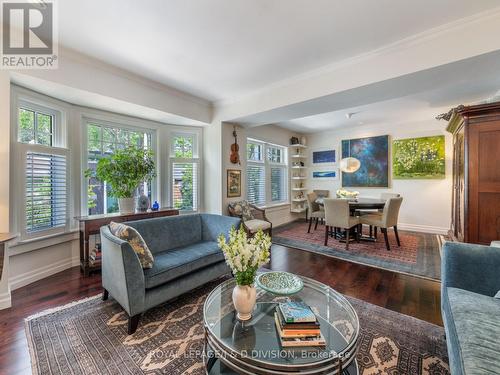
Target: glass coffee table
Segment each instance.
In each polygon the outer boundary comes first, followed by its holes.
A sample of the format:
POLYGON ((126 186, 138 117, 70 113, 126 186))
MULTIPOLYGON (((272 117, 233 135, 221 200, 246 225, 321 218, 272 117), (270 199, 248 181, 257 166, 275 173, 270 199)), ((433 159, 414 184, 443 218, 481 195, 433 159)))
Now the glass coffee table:
POLYGON ((358 367, 355 359, 359 335, 359 320, 355 311, 346 298, 328 286, 308 278, 302 277, 304 288, 299 292, 291 296, 278 296, 257 287, 257 301, 251 320, 246 322, 238 321, 232 301, 232 291, 235 285, 235 279, 227 280, 215 288, 206 299, 204 306, 204 318, 205 336, 204 359, 207 374, 285 374, 289 373, 306 374, 339 374, 358 375, 358 367), (319 319, 322 333, 326 341, 326 347, 282 348, 275 326, 274 313, 277 303, 291 300, 305 302, 315 311, 319 319))

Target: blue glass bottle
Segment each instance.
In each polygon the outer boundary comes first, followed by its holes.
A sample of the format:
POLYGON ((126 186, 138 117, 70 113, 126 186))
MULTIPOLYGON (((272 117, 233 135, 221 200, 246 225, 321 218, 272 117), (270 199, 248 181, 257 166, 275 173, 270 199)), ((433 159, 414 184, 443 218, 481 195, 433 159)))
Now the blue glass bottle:
POLYGON ((155 200, 155 201, 152 206, 152 210, 154 211, 158 211, 160 207, 159 203, 155 200))

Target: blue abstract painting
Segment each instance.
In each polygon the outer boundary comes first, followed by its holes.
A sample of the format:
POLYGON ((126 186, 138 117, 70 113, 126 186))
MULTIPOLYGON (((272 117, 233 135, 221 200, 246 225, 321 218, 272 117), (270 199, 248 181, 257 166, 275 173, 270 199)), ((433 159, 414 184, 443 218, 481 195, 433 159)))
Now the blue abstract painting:
POLYGON ((313 171, 313 178, 336 178, 336 171, 313 171))
POLYGON ((359 170, 353 173, 348 173, 342 172, 342 187, 389 187, 389 135, 381 136, 364 138, 347 140, 342 140, 342 158, 351 156, 356 158, 360 161, 361 165, 359 170))
POLYGON ((313 163, 313 164, 328 163, 335 163, 336 158, 335 151, 336 150, 326 150, 322 151, 313 151, 312 155, 313 163))

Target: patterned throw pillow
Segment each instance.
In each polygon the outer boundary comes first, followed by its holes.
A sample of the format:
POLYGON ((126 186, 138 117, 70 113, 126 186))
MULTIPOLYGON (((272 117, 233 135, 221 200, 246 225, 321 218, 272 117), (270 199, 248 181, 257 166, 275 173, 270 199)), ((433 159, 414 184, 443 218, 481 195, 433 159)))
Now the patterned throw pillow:
POLYGON ((121 239, 128 242, 138 257, 142 267, 144 269, 152 268, 153 266, 154 259, 152 254, 144 240, 140 234, 136 229, 121 223, 112 222, 108 225, 112 234, 121 239))
POLYGON ((238 202, 235 202, 230 204, 232 208, 236 215, 240 216, 243 220, 244 221, 246 221, 254 219, 251 208, 247 201, 242 201, 238 202))

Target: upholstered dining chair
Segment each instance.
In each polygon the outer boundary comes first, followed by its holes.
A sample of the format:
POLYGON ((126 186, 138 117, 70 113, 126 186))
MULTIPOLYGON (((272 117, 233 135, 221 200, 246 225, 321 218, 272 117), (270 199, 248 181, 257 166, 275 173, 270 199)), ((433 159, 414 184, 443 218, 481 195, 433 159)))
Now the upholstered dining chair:
MULTIPOLYGON (((325 240, 324 245, 327 246, 330 232, 333 228, 343 230, 345 231, 346 247, 347 251, 349 248, 351 229, 358 226, 360 222, 358 217, 354 217, 350 215, 349 201, 345 199, 327 198, 324 199, 325 217, 325 240)), ((359 243, 359 234, 356 230, 356 239, 359 243)))
POLYGON ((259 208, 245 200, 233 202, 228 204, 228 211, 230 216, 234 217, 238 217, 242 220, 242 224, 241 224, 249 237, 253 236, 259 229, 272 236, 272 222, 267 217, 264 209, 259 208))
POLYGON ((395 235, 398 246, 400 246, 400 241, 397 228, 399 212, 403 199, 402 197, 392 197, 394 198, 389 198, 386 202, 382 213, 365 214, 359 218, 361 224, 369 225, 375 227, 375 231, 379 227, 384 235, 387 250, 390 251, 390 245, 388 240, 388 236, 387 229, 393 227, 395 235))
POLYGON ((324 220, 325 216, 325 211, 320 209, 320 205, 316 202, 317 196, 316 192, 306 194, 309 214, 309 221, 308 232, 306 233, 310 233, 311 228, 313 220, 315 220, 315 225, 314 230, 316 230, 318 225, 319 219, 324 220))

